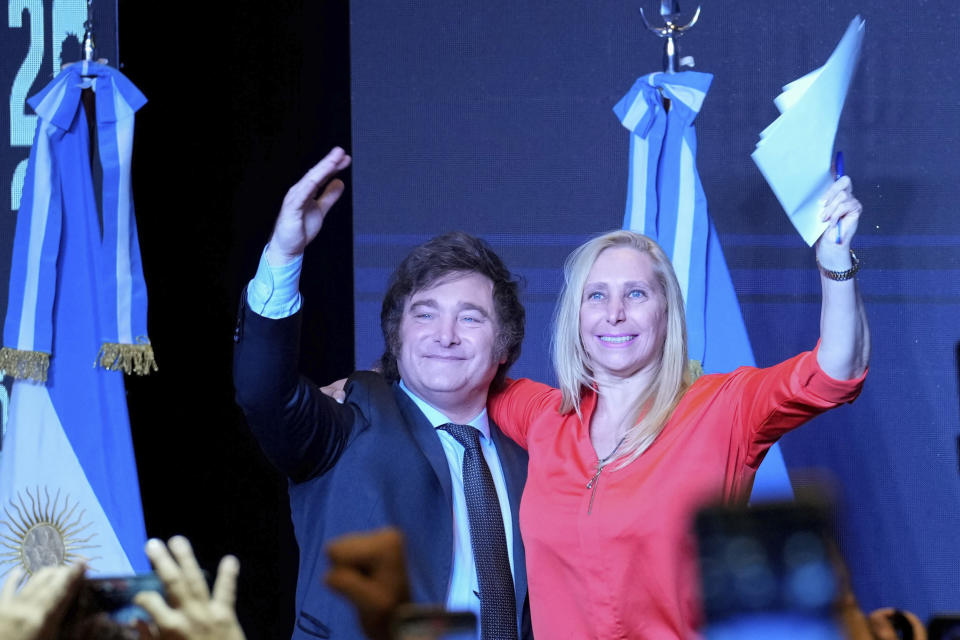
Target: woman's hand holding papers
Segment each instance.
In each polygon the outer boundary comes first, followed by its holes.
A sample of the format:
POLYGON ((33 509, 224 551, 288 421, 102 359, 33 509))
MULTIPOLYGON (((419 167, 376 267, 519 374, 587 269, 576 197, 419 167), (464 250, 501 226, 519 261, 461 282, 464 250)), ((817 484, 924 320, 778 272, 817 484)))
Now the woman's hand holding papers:
POLYGON ((852 184, 849 176, 842 176, 829 187, 821 199, 823 206, 821 214, 821 220, 828 223, 828 229, 817 243, 817 254, 821 265, 828 269, 842 269, 849 268, 849 253, 850 243, 856 231, 858 221, 863 209, 862 205, 852 192, 852 184), (829 264, 824 261, 835 255, 841 257, 846 257, 847 266, 829 264), (840 238, 840 242, 832 242, 831 238, 840 238), (838 224, 840 229, 839 235, 837 231, 838 224))
POLYGON ((850 178, 844 175, 829 187, 822 198, 823 206, 820 218, 829 225, 815 244, 817 264, 820 270, 823 294, 820 326, 821 342, 816 356, 822 370, 834 379, 847 380, 859 377, 866 369, 870 353, 870 336, 864 309, 855 278, 860 264, 850 247, 856 231, 863 206, 853 194, 850 178))

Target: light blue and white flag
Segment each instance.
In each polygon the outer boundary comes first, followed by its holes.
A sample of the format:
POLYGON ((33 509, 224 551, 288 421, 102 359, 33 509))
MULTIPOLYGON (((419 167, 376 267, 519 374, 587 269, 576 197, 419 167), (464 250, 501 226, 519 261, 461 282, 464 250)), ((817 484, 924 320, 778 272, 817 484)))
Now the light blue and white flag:
MULTIPOLYGON (((696 167, 697 140, 693 123, 702 106, 713 77, 707 73, 684 71, 675 74, 653 73, 639 78, 613 109, 623 125, 630 131, 630 167, 624 228, 644 234, 657 241, 671 259, 685 299, 689 357, 698 362, 705 373, 726 372, 745 365, 755 366, 755 361, 735 291, 717 234, 709 217, 706 200, 696 167), (670 99, 670 109, 665 111, 663 99, 670 99)), ((792 490, 780 449, 775 444, 759 468, 754 485, 753 500, 792 497, 792 490)))
POLYGON ((142 550, 146 538, 121 368, 144 373, 156 367, 146 334, 146 300, 130 188, 130 165, 135 111, 147 102, 139 90, 115 69, 95 63, 76 63, 63 71, 29 102, 39 116, 18 215, 0 368, 15 378, 10 399, 8 426, 0 451, 0 575, 21 564, 30 573, 45 565, 86 561, 95 575, 120 575, 149 569, 142 550), (93 90, 95 118, 94 141, 81 95, 84 89, 93 90), (102 182, 94 180, 94 165, 102 170, 102 182))

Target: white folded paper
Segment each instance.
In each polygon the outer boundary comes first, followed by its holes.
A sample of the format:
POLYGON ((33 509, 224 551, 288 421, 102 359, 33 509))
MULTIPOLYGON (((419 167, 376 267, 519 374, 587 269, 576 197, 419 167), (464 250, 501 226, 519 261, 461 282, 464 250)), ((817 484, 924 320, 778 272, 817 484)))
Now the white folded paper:
POLYGON ((808 245, 812 245, 828 226, 818 218, 822 208, 819 200, 834 178, 831 172, 832 151, 841 113, 862 46, 865 22, 859 15, 853 19, 836 48, 823 66, 784 86, 775 103, 781 114, 775 121, 760 133, 760 139, 751 155, 795 227, 808 245))

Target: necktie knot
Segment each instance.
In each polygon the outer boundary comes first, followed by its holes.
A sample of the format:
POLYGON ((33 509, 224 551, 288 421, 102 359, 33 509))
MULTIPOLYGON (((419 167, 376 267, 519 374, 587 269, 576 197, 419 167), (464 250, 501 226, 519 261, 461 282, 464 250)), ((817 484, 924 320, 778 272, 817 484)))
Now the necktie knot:
POLYGON ((480 445, 479 437, 480 433, 478 429, 468 425, 464 425, 453 423, 448 423, 439 427, 451 434, 465 450, 479 449, 480 445))

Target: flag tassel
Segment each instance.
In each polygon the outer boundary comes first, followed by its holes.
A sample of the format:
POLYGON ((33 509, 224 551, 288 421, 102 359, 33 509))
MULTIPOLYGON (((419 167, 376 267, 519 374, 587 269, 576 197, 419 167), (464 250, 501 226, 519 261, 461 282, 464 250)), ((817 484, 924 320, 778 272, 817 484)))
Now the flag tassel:
POLYGON ((112 371, 122 371, 127 374, 145 375, 158 370, 152 346, 144 337, 138 337, 138 344, 106 343, 102 344, 94 365, 112 371))
POLYGON ((2 346, 0 350, 0 370, 15 379, 22 379, 46 383, 50 360, 50 354, 44 352, 20 350, 2 346))

